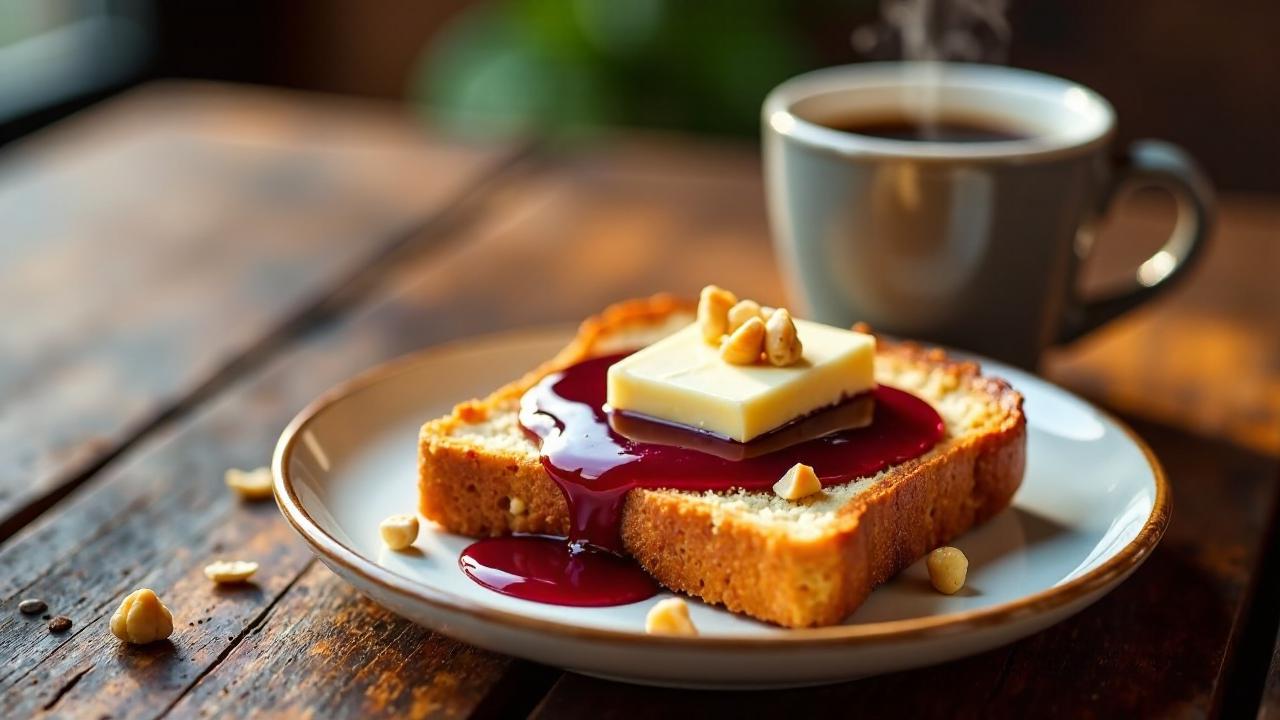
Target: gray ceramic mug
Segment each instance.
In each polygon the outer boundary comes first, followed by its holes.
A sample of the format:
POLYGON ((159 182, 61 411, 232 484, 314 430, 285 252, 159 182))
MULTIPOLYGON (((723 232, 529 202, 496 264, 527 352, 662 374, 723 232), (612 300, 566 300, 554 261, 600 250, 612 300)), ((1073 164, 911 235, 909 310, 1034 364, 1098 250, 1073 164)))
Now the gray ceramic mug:
POLYGON ((1168 288, 1195 260, 1213 223, 1213 194, 1208 181, 1184 152, 1164 142, 1138 141, 1119 157, 1110 148, 1116 118, 1110 104, 1092 90, 1059 78, 1011 68, 966 64, 870 63, 819 70, 786 81, 766 98, 763 113, 767 198, 777 253, 793 300, 802 314, 834 325, 863 320, 879 330, 966 348, 1032 368, 1046 347, 1076 338, 1168 288), (1132 287, 1109 297, 1082 299, 1076 293, 1076 271, 1091 249, 1093 228, 1120 188, 1151 184, 1169 190, 1179 202, 1178 223, 1166 244, 1137 269, 1132 287), (1026 137, 990 142, 944 142, 888 139, 838 130, 823 124, 918 117, 926 106, 943 118, 964 118, 1019 129, 1026 137))

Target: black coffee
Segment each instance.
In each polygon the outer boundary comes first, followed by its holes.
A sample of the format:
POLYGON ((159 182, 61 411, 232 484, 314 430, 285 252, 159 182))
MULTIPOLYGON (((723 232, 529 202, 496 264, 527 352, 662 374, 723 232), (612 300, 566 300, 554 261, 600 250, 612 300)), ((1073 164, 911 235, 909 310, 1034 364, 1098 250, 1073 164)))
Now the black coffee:
POLYGON ((902 117, 872 118, 860 118, 836 119, 820 122, 826 127, 845 132, 893 140, 927 142, 960 143, 993 142, 1023 140, 1031 137, 1030 133, 984 120, 946 118, 928 123, 902 117))

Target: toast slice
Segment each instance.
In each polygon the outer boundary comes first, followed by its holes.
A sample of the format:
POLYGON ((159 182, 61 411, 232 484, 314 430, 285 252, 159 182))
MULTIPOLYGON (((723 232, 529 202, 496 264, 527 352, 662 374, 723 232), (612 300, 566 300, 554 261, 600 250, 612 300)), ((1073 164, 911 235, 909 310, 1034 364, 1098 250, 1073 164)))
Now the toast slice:
MULTIPOLYGON (((664 586, 787 628, 838 624, 861 604, 873 588, 932 550, 1005 509, 1020 484, 1025 464, 1025 424, 1021 397, 1005 381, 981 375, 977 364, 950 360, 942 350, 880 339, 876 359, 876 381, 906 390, 932 403, 946 423, 946 437, 925 455, 866 478, 830 488, 800 501, 786 501, 769 492, 703 492, 639 489, 629 492, 623 509, 621 533, 625 549, 664 586)), ((420 432, 420 511, 447 530, 471 536, 492 536, 516 532, 561 535, 568 533, 568 508, 562 493, 540 464, 538 449, 517 424, 521 394, 546 374, 591 357, 642 347, 693 321, 692 307, 667 296, 623 302, 584 322, 576 338, 552 360, 483 399, 463 402, 450 415, 425 423, 420 432), (523 512, 511 512, 513 497, 523 502, 523 512)))

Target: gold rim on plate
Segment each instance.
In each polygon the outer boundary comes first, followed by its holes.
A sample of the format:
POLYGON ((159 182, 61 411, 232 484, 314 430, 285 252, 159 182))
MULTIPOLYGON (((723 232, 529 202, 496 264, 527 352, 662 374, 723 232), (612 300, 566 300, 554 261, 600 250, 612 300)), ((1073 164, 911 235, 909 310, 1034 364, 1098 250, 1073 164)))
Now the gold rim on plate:
POLYGON ((1103 590, 1141 564, 1157 545, 1169 522, 1171 511, 1170 489, 1163 469, 1149 446, 1122 420, 1080 399, 1124 432, 1141 451, 1152 471, 1157 493, 1152 509, 1136 537, 1102 565, 1065 583, 1013 601, 976 610, 908 619, 815 628, 781 629, 778 633, 762 636, 715 635, 690 637, 650 635, 644 633, 590 628, 495 609, 401 576, 358 554, 321 528, 309 514, 295 492, 288 468, 297 439, 316 417, 338 401, 415 367, 427 358, 471 350, 476 345, 502 346, 523 340, 559 338, 566 330, 545 328, 472 337, 416 351, 374 367, 326 391, 310 403, 288 424, 277 444, 272 462, 274 495, 282 514, 316 553, 375 584, 406 599, 517 630, 571 636, 578 639, 653 645, 690 645, 735 649, 818 646, 829 647, 914 640, 987 627, 1054 611, 1103 590))

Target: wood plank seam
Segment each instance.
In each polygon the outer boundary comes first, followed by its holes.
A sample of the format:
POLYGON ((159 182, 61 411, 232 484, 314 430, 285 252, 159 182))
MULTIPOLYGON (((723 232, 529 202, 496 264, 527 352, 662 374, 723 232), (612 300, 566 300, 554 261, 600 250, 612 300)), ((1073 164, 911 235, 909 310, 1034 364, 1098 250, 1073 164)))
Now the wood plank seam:
POLYGON ((42 706, 42 710, 47 712, 55 707, 67 693, 71 691, 80 681, 83 678, 96 667, 96 664, 91 664, 76 673, 56 691, 52 698, 42 706))
MULTIPOLYGON (((82 634, 101 620, 114 612, 117 600, 123 596, 123 591, 131 585, 127 578, 122 578, 119 586, 106 596, 106 600, 100 603, 92 613, 78 618, 72 632, 67 633, 64 639, 45 654, 42 662, 55 655, 63 647, 73 642, 82 634)), ((16 676, 0 676, 0 683, 15 687, 42 666, 40 662, 19 672, 16 676)), ((156 586, 156 583, 149 582, 149 576, 144 576, 135 583, 138 587, 156 586)), ((121 513, 120 518, 129 519, 129 513, 121 513)), ((138 558, 145 566, 147 558, 138 558)), ((214 519, 205 525, 210 525, 218 521, 214 519)), ((36 581, 47 578, 47 576, 40 576, 36 581)), ((96 533, 100 539, 105 533, 96 533)), ((290 583, 296 582, 296 576, 290 583)), ((72 551, 72 557, 76 551, 72 551)))
MULTIPOLYGON (((110 520, 67 551, 72 556, 81 549, 92 544, 115 530, 120 525, 126 521, 130 514, 138 510, 146 504, 146 498, 137 498, 124 507, 114 520, 110 520)), ((10 594, 18 597, 41 580, 41 576, 35 576, 22 586, 18 588, 14 588, 10 594)))
POLYGON ((244 627, 228 645, 221 651, 217 657, 197 674, 195 678, 174 697, 156 717, 161 718, 167 716, 182 699, 207 676, 222 664, 225 659, 236 649, 245 638, 252 634, 256 634, 263 626, 278 604, 296 584, 315 564, 316 560, 312 557, 295 575, 262 609, 254 619, 244 627))
MULTIPOLYGON (((52 655, 57 652, 63 647, 73 642, 95 622, 102 617, 101 613, 94 616, 87 622, 77 622, 72 632, 67 633, 59 643, 45 654, 52 655)), ((36 664, 14 676, 11 683, 8 677, 0 678, 0 682, 6 683, 13 687, 17 686, 41 665, 36 664)), ((71 688, 63 689, 63 694, 71 688)))
MULTIPOLYGON (((88 624, 78 624, 74 631, 66 634, 62 640, 50 650, 48 654, 52 654, 56 652, 64 646, 74 641, 79 635, 87 629, 88 624)), ((39 666, 37 665, 30 668, 14 677, 11 685, 16 686, 24 680, 39 666)), ((0 678, 0 681, 8 682, 8 678, 0 678)))
POLYGON ((1018 650, 1018 645, 1012 645, 1006 647, 1001 650, 1004 654, 1003 662, 990 691, 989 692, 987 698, 988 703, 995 701, 999 696, 1007 682, 1014 664, 1014 657, 1018 650))
POLYGON ((1271 657, 1280 638, 1280 548, 1280 495, 1277 495, 1267 530, 1262 535, 1261 552, 1250 577, 1239 622, 1242 629, 1233 634, 1223 661, 1224 687, 1216 703, 1221 717, 1253 717, 1262 715, 1271 657))

